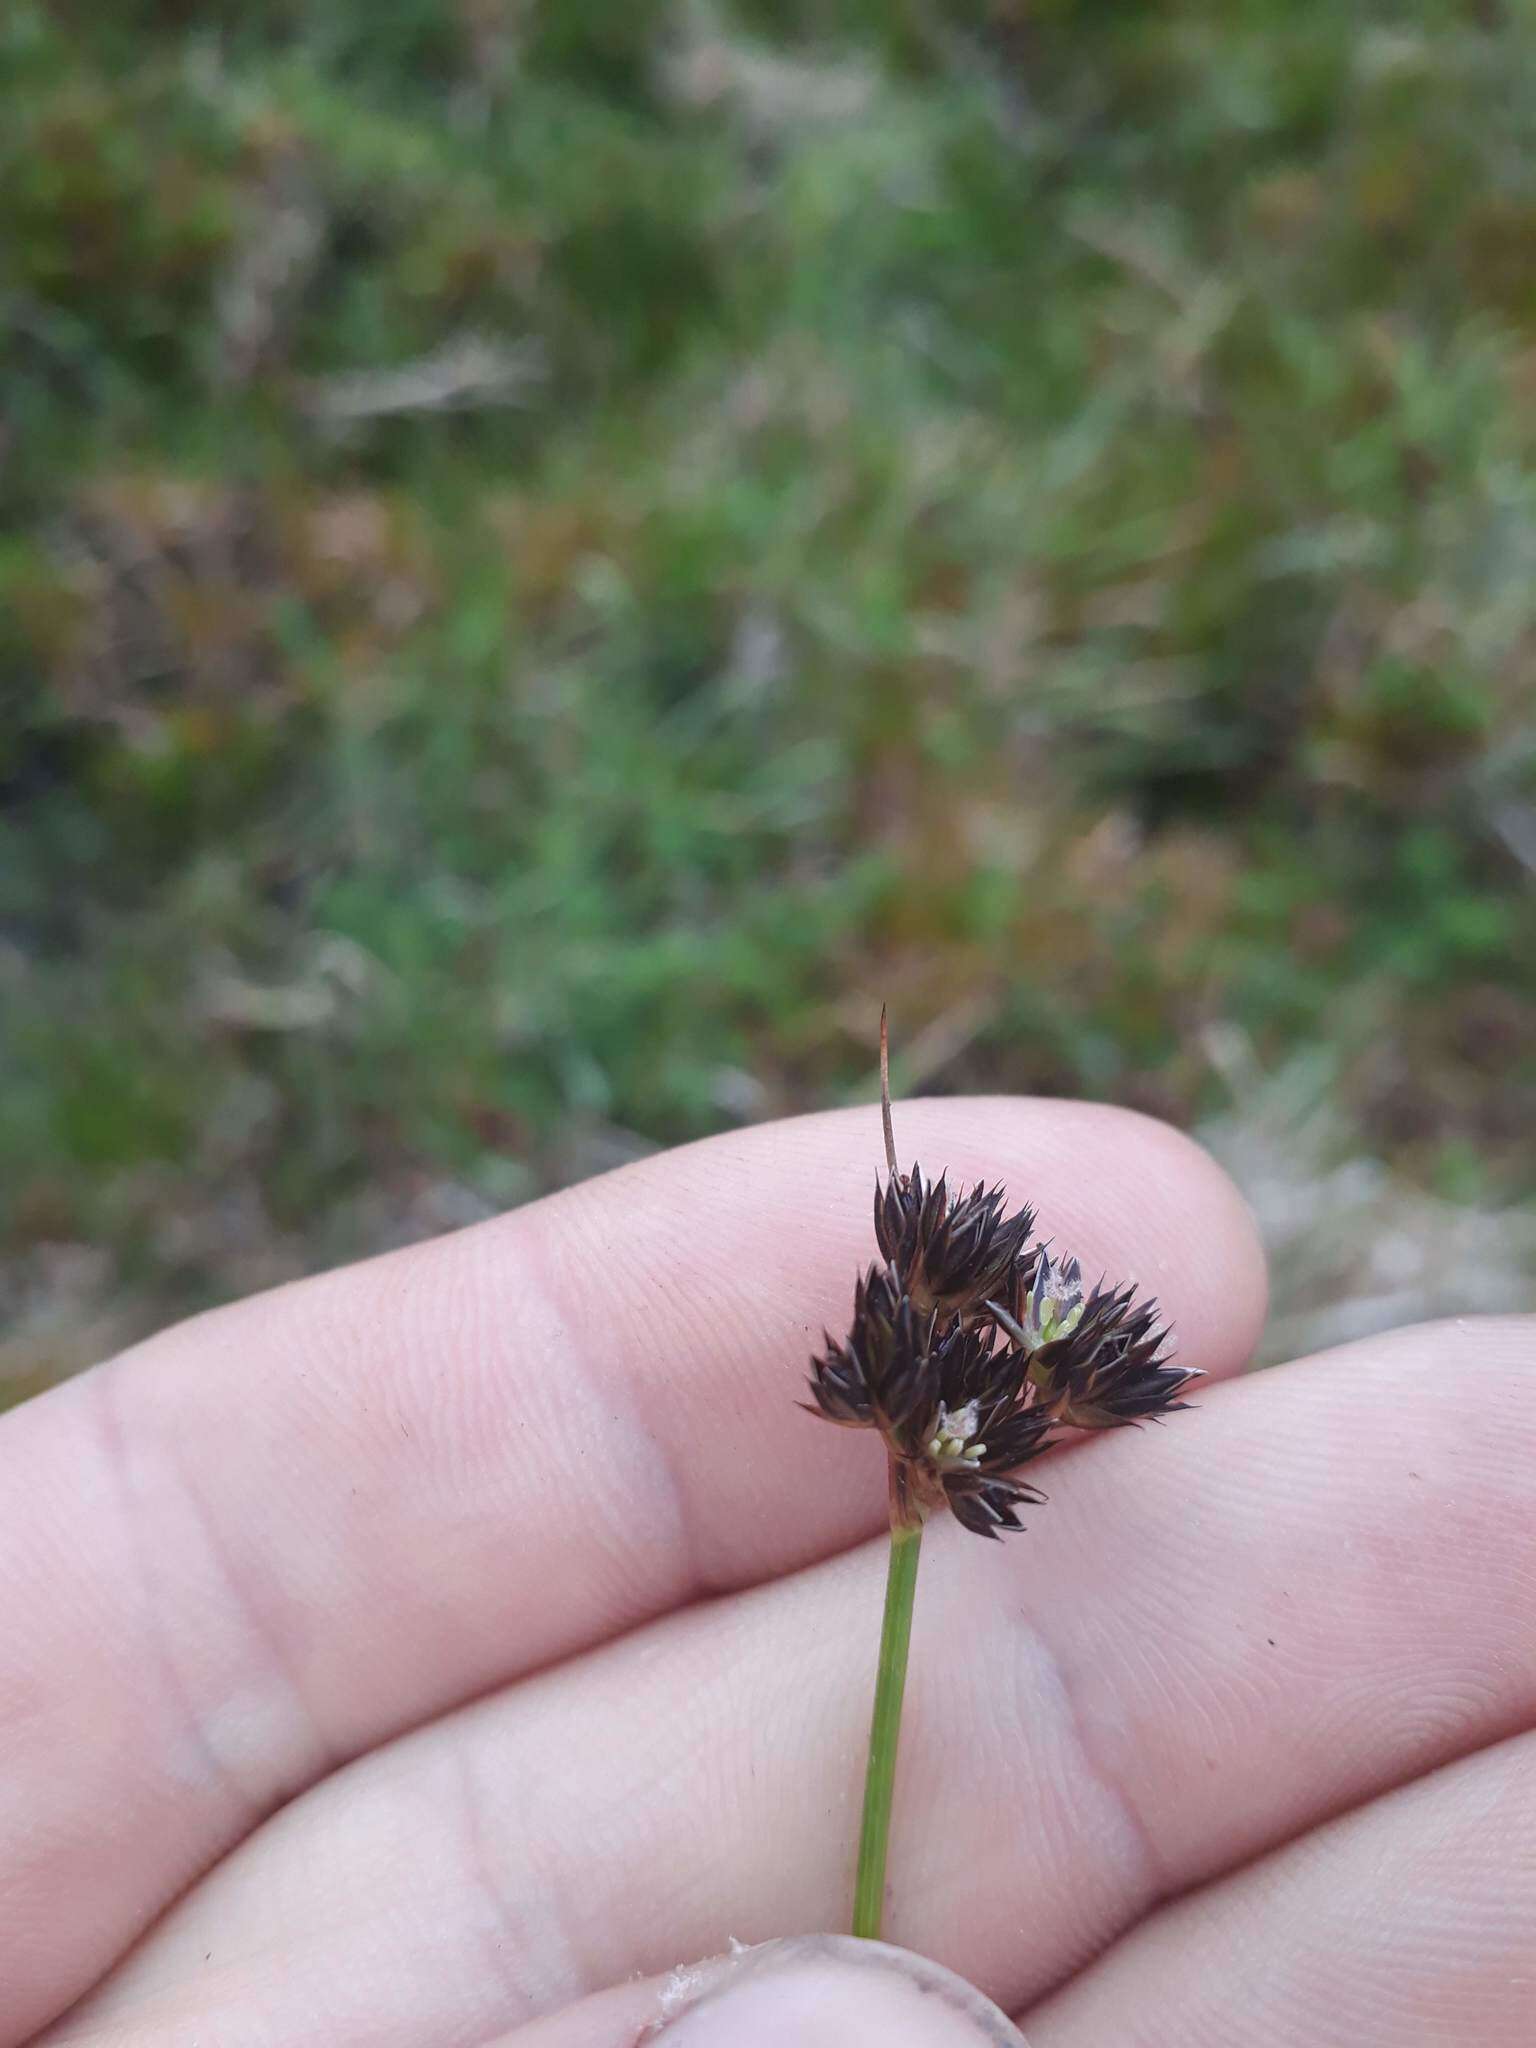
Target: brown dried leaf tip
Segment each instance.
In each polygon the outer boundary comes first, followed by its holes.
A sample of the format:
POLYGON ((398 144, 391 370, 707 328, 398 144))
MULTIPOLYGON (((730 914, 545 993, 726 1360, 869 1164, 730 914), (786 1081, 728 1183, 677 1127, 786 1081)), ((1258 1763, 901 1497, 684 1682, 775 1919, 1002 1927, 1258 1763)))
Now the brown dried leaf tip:
POLYGON ((897 1170, 891 1124, 885 1015, 881 1016, 882 1107, 888 1170, 875 1192, 875 1234, 881 1258, 856 1282, 851 1330, 840 1344, 829 1336, 810 1368, 811 1412, 844 1426, 879 1430, 891 1459, 893 1514, 912 1521, 947 1503, 963 1526, 989 1538, 1021 1526, 1016 1509, 1045 1497, 1011 1474, 1062 1439, 1063 1433, 1140 1422, 1187 1406, 1177 1396, 1199 1373, 1172 1362, 1156 1303, 1102 1281, 1085 1294, 1078 1261, 1031 1242, 1035 1216, 1028 1206, 1009 1216, 1002 1187, 950 1192, 945 1174, 930 1182, 916 1163, 907 1174, 897 1170))

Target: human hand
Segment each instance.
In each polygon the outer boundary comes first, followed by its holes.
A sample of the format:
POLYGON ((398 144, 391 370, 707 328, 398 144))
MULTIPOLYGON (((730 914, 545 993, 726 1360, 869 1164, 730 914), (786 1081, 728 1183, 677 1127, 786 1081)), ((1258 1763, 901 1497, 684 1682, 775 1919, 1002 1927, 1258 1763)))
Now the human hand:
MULTIPOLYGON (((812 1344, 845 1318, 849 1276, 869 1254, 866 1208, 880 1138, 872 1109, 753 1129, 622 1171, 484 1226, 196 1320, 15 1411, 0 1430, 0 2048, 41 2037, 68 2048, 632 2048, 666 2007, 680 2048, 985 2040, 989 2023, 898 1978, 888 1950, 790 1946, 708 1977, 634 1982, 728 1946, 845 1925, 883 1573, 884 1469, 875 1447, 814 1425, 794 1407, 812 1344)), ((1530 2048, 1536 1993, 1536 1343, 1526 1320, 1470 1321, 1394 1333, 1229 1385, 1260 1325, 1264 1276, 1250 1221, 1227 1182, 1186 1140, 1125 1112, 996 1099, 902 1104, 903 1146, 1039 1204, 1043 1232, 1164 1300, 1186 1361, 1216 1376, 1167 1432, 1111 1432, 1036 1467, 1052 1497, 1020 1538, 984 1547, 941 1519, 925 1545, 891 1851, 890 1936, 981 1985, 1042 2048, 1259 2048, 1349 2040, 1353 2048, 1530 2048)))

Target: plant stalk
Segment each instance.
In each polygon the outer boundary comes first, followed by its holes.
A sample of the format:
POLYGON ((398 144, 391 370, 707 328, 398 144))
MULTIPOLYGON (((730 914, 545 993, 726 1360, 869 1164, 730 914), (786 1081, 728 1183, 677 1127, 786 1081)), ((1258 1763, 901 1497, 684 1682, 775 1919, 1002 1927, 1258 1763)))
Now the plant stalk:
POLYGON ((852 1931, 855 1936, 880 1939, 892 1801, 923 1522, 909 1508, 901 1475, 893 1468, 891 1543, 866 1778, 855 1889, 852 1931))

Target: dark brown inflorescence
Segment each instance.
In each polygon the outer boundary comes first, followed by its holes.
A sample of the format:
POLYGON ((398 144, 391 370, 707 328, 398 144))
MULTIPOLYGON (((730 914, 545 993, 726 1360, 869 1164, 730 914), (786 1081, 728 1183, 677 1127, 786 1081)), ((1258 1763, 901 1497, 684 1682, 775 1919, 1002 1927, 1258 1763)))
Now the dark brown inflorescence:
POLYGON ((891 1461, 893 1514, 915 1520, 946 1504, 966 1528, 990 1538, 1022 1526, 1016 1510, 1045 1497, 1013 1474, 1069 1432, 1140 1422, 1185 1406, 1178 1394, 1199 1374, 1172 1361, 1155 1302, 1103 1282, 1085 1294, 1079 1264, 1031 1242, 1035 1213, 1028 1206, 1009 1216, 1001 1187, 950 1194, 945 1176, 929 1181, 918 1166, 903 1174, 894 1165, 882 1016, 882 1093, 888 1168, 875 1197, 875 1233, 881 1257, 856 1283, 852 1324, 842 1343, 828 1337, 810 1369, 811 1412, 844 1426, 878 1430, 891 1461))
POLYGON ((972 1316, 987 1297, 1008 1292, 1018 1283, 1035 1214, 1027 1207, 1011 1218, 1004 1213, 1004 1190, 979 1184, 968 1194, 949 1195, 946 1175, 930 1183, 916 1163, 908 1174, 890 1173, 876 1184, 874 1207, 875 1234, 879 1250, 918 1308, 972 1316))

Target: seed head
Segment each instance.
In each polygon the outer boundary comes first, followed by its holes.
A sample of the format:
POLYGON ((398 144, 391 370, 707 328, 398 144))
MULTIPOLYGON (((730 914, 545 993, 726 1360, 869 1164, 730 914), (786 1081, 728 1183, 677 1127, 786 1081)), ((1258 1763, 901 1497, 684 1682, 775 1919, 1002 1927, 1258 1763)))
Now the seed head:
POLYGON ((919 1308, 972 1320, 987 1297, 1016 1290, 1034 1223, 1034 1212, 1027 1207, 1011 1218, 1004 1214, 1005 1190, 980 1183, 951 1195, 945 1174, 931 1182, 916 1162, 907 1174, 898 1169, 891 1118, 887 1023, 881 1011, 881 1105, 888 1174, 875 1185, 874 1230, 880 1253, 919 1308))
POLYGON ((881 1012, 881 1094, 887 1170, 874 1195, 875 1236, 882 1258, 856 1282, 851 1326, 843 1342, 828 1336, 810 1365, 811 1412, 844 1426, 875 1429, 885 1441, 900 1513, 919 1516, 947 1504, 964 1527, 989 1538, 1021 1527, 1017 1509, 1046 1497, 1012 1475, 1071 1429, 1097 1429, 1140 1420, 1186 1406, 1177 1396, 1198 1374, 1171 1362, 1155 1302, 1102 1282, 1085 1298, 1079 1262, 1030 1243, 1035 1213, 1027 1206, 1009 1217, 1001 1186, 950 1195, 945 1174, 930 1182, 916 1164, 906 1175, 898 1171, 891 1123, 886 1022, 881 1012))
POLYGON ((907 1494, 924 1510, 950 1504, 963 1524, 989 1536, 1018 1525, 1013 1509, 1020 1502, 1044 1500, 1035 1489, 1005 1477, 1042 1450, 1056 1418, 1035 1400, 1027 1375, 1027 1356, 1010 1345, 999 1346, 991 1323, 966 1326, 957 1317, 919 1311, 892 1268, 875 1266, 856 1285, 851 1332, 842 1344, 827 1337, 823 1353, 813 1358, 809 1383, 816 1413, 839 1424, 878 1429, 893 1460, 904 1468, 907 1494))
POLYGON ((1164 1350, 1170 1333, 1159 1324, 1156 1300, 1138 1301, 1134 1287, 1115 1290, 1100 1282, 1071 1326, 1033 1352, 1029 1369, 1042 1397, 1066 1426, 1093 1430, 1138 1421, 1187 1407, 1177 1395, 1200 1375, 1196 1370, 1173 1363, 1164 1350))
POLYGON ((1007 1290, 1024 1253, 1036 1219, 1028 1206, 1012 1217, 1004 1215, 1005 1190, 979 1183, 968 1193, 950 1194, 945 1174, 930 1182, 916 1163, 908 1174, 892 1173, 876 1187, 874 1203, 875 1236, 881 1253, 919 1306, 964 1317, 972 1316, 988 1297, 1007 1290))

